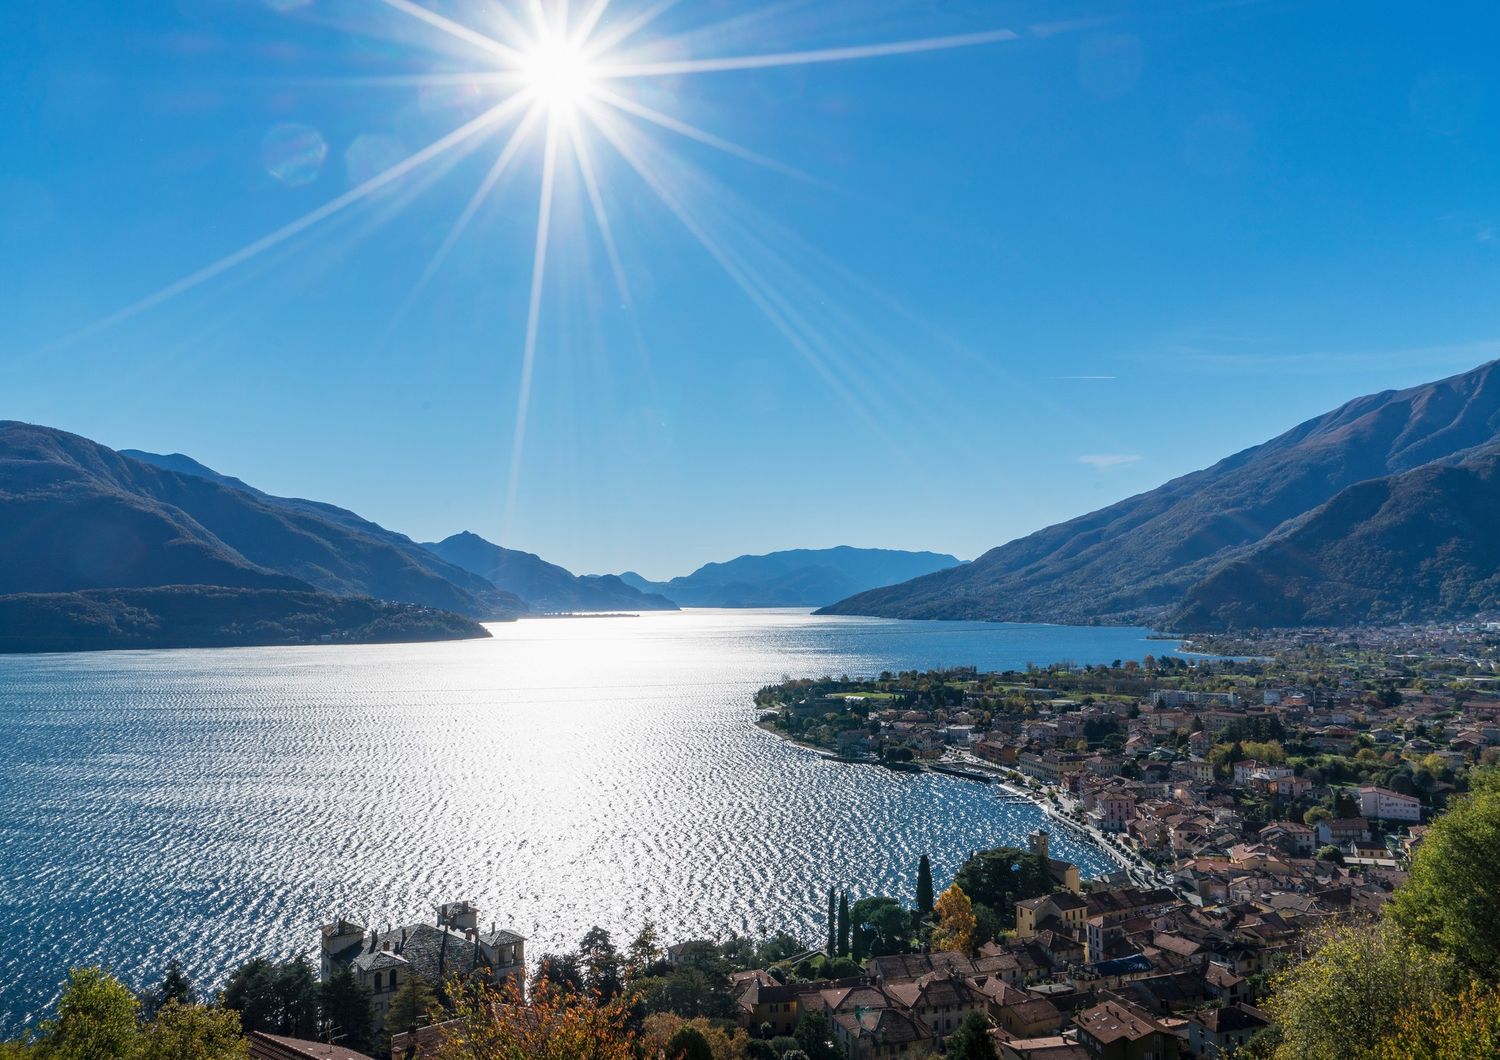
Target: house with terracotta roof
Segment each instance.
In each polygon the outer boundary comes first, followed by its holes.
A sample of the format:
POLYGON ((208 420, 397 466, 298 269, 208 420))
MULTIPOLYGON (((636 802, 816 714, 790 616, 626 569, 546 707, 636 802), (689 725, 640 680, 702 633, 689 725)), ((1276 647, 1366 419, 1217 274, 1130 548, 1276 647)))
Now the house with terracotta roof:
POLYGON ((1075 1016, 1074 1026, 1078 1039, 1093 1060, 1176 1060, 1181 1056, 1184 1042, 1172 1029, 1138 1006, 1119 1000, 1107 1000, 1075 1016))
POLYGON ((249 1060, 373 1060, 368 1055, 338 1045, 265 1033, 256 1031, 247 1036, 249 1060))

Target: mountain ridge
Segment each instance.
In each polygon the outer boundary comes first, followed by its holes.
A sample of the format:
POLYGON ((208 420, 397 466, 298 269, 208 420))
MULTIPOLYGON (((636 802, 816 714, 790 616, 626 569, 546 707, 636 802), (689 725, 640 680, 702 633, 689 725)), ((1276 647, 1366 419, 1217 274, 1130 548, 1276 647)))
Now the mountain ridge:
POLYGON ((657 592, 683 606, 710 607, 770 607, 819 606, 865 588, 897 582, 925 572, 960 565, 956 557, 940 553, 885 549, 870 549, 845 545, 822 549, 791 549, 752 555, 702 565, 692 573, 663 582, 652 582, 629 570, 620 576, 623 581, 645 591, 657 592))
POLYGON ((1180 607, 1192 588, 1212 572, 1255 548, 1278 529, 1362 482, 1406 473, 1433 463, 1458 464, 1493 441, 1500 430, 1500 369, 1493 362, 1425 385, 1361 396, 1262 443, 1113 505, 1043 529, 990 550, 969 565, 847 598, 820 612, 907 618, 958 618, 1025 621, 1161 621, 1180 607))
POLYGON ((485 579, 491 584, 524 599, 541 610, 557 612, 580 611, 641 610, 663 611, 679 609, 675 603, 661 596, 640 591, 615 576, 579 576, 534 554, 499 546, 470 531, 462 531, 439 542, 425 543, 421 546, 444 560, 485 579))

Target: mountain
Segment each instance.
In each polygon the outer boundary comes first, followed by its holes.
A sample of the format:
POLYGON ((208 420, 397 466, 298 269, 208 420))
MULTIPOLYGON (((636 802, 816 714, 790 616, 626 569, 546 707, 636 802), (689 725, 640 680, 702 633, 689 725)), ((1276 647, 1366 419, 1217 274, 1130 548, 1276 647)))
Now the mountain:
POLYGON ((668 582, 650 582, 631 571, 620 576, 621 580, 644 592, 656 592, 683 606, 712 607, 776 607, 817 606, 878 586, 888 585, 945 568, 954 568, 961 562, 952 556, 933 553, 840 546, 835 548, 786 550, 762 555, 745 555, 729 561, 704 565, 689 575, 677 577, 668 582))
POLYGON ((1171 620, 1173 627, 1202 631, 1309 625, 1385 624, 1470 615, 1500 606, 1500 446, 1469 456, 1456 465, 1433 463, 1406 473, 1358 483, 1216 568, 1192 588, 1171 620))
POLYGON ((468 572, 444 563, 407 539, 332 506, 271 497, 203 469, 207 476, 128 457, 77 435, 11 420, 0 425, 0 594, 190 585, 319 591, 338 596, 364 596, 455 612, 475 618, 510 618, 527 611, 525 603, 468 572))
MULTIPOLYGON (((1352 487, 1428 467, 1459 465, 1494 441, 1500 429, 1500 368, 1492 363, 1435 383, 1361 397, 1266 442, 1148 492, 990 550, 969 565, 847 598, 825 612, 912 618, 953 618, 1029 621, 1098 621, 1161 620, 1186 602, 1196 586, 1212 577, 1217 588, 1182 616, 1203 618, 1223 606, 1228 585, 1246 583, 1248 568, 1235 562, 1270 564, 1301 538, 1273 547, 1276 532, 1328 533, 1357 498, 1369 504, 1373 495, 1358 492, 1326 513, 1313 514, 1352 487)), ((1412 479, 1411 490, 1435 488, 1429 478, 1412 479)), ((1415 524, 1392 519, 1386 523, 1393 533, 1415 524)), ((1292 578, 1290 568, 1276 576, 1267 565, 1266 579, 1292 578)), ((1282 611, 1280 619, 1298 618, 1297 607, 1282 611)))
POLYGON ((545 561, 533 554, 504 548, 466 531, 422 546, 443 560, 487 580, 490 584, 522 598, 538 610, 554 612, 578 611, 677 610, 676 604, 664 597, 637 589, 615 576, 576 576, 562 567, 545 561))
POLYGON ((0 596, 0 652, 65 652, 95 650, 275 645, 383 643, 483 638, 490 635, 481 624, 454 614, 414 605, 304 591, 198 586, 168 586, 151 588, 86 590, 72 593, 34 593, 0 596))

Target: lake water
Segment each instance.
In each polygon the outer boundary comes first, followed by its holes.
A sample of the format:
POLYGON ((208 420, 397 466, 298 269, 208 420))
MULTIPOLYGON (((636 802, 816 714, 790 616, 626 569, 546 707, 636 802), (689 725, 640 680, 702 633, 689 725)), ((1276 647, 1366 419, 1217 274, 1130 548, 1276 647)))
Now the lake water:
MULTIPOLYGON (((181 957, 202 989, 216 988, 229 968, 252 956, 315 951, 318 925, 341 914, 381 923, 426 919, 434 902, 464 898, 530 938, 530 956, 574 943, 594 923, 626 937, 651 917, 669 939, 784 929, 820 941, 828 886, 911 898, 919 854, 929 852, 940 888, 971 850, 1022 841, 1042 818, 1037 808, 999 802, 993 788, 949 778, 832 763, 756 728, 753 691, 780 678, 969 664, 992 670, 1060 660, 1102 663, 1171 649, 1139 629, 903 622, 810 616, 804 612, 691 611, 678 614, 523 621, 493 627, 493 640, 425 645, 132 652, 0 657, 0 1037, 43 1014, 68 966, 102 962, 135 986, 154 984, 168 956, 181 957)), ((1053 849, 1095 873, 1111 867, 1104 855, 1056 836, 1053 849)))

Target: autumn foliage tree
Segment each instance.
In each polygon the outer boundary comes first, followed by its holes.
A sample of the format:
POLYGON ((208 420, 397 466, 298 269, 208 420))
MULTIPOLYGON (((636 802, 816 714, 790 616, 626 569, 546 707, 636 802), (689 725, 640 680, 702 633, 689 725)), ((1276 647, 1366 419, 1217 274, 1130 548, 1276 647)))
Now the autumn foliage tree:
POLYGON ((534 986, 528 999, 511 982, 499 987, 478 981, 451 986, 452 1015, 438 1048, 438 1060, 635 1060, 636 1036, 630 1028, 630 1013, 623 999, 602 1000, 597 994, 558 989, 544 979, 534 986))
POLYGON ((935 901, 937 923, 932 933, 931 944, 936 951, 950 950, 968 953, 973 948, 977 922, 972 903, 959 884, 953 883, 935 901))

